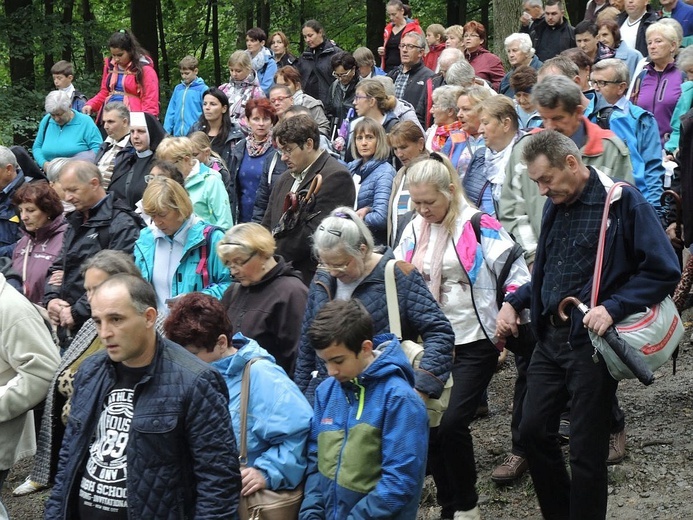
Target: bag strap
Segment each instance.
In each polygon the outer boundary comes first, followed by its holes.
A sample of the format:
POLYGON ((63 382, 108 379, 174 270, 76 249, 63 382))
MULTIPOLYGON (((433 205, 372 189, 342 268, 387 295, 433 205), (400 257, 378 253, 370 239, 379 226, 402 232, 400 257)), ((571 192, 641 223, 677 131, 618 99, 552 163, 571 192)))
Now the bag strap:
POLYGON ((250 387, 250 369, 252 364, 260 359, 259 356, 248 361, 243 369, 240 397, 240 416, 241 426, 239 450, 239 461, 241 465, 247 465, 247 417, 250 387))
POLYGON ((603 266, 606 235, 611 202, 615 191, 618 188, 628 187, 629 185, 623 182, 615 182, 609 189, 607 193, 602 216, 597 251, 597 255, 593 279, 590 308, 597 306, 598 297, 603 266))
POLYGON ((202 288, 206 288, 209 284, 209 279, 208 260, 209 252, 212 248, 212 234, 215 229, 222 229, 217 226, 211 225, 206 225, 203 230, 203 234, 205 241, 201 248, 200 257, 196 270, 196 273, 202 276, 203 283, 202 288))
POLYGON ((394 269, 397 259, 393 259, 388 261, 385 267, 385 283, 388 318, 390 332, 396 336, 400 340, 402 340, 402 332, 395 276, 394 269))
POLYGON ((432 95, 433 87, 431 77, 426 82, 427 103, 426 104, 426 121, 427 127, 431 127, 432 109, 431 111, 432 103, 432 95))

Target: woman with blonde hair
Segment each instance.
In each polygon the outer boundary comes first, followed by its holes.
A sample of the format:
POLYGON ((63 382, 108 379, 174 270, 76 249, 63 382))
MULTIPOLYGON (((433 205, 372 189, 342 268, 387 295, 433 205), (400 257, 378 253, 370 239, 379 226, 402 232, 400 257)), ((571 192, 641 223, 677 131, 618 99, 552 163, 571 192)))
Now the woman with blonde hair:
POLYGON ((306 307, 307 289, 301 278, 301 274, 280 256, 275 254, 276 246, 275 240, 267 229, 256 223, 237 224, 228 231, 217 246, 217 254, 230 271, 235 283, 231 284, 221 299, 231 323, 230 335, 238 333, 255 340, 274 357, 277 363, 292 378, 301 333, 300 324, 306 307))
POLYGON ((163 140, 157 149, 156 158, 174 163, 184 176, 185 180, 185 188, 188 192, 193 204, 196 215, 204 220, 225 230, 233 226, 233 221, 228 194, 219 173, 209 168, 194 157, 194 148, 191 140, 186 137, 170 137, 163 140))
POLYGON ((219 86, 219 89, 227 95, 229 102, 229 117, 233 123, 240 124, 242 128, 247 129, 245 117, 245 105, 251 99, 265 97, 259 82, 257 74, 253 69, 250 56, 246 51, 238 50, 233 53, 229 58, 227 63, 230 76, 229 82, 219 86))
MULTIPOLYGON (((485 390, 495 370, 501 348, 495 335, 495 322, 498 309, 496 302, 496 280, 514 244, 497 220, 485 214, 480 216, 478 237, 472 220, 478 211, 464 196, 457 173, 448 159, 435 152, 430 158, 416 162, 408 170, 410 198, 417 214, 407 226, 395 251, 395 257, 412 263, 423 275, 433 296, 452 325, 455 341, 452 375, 454 382, 448 408, 437 431, 432 431, 429 453, 429 464, 436 484, 438 502, 442 508, 441 518, 480 518, 477 503, 475 461, 471 434, 469 428, 485 390)), ((512 266, 503 291, 509 292, 531 279, 524 260, 521 256, 512 266)))
POLYGON ((459 25, 452 25, 446 29, 445 33, 446 39, 446 47, 448 48, 452 47, 460 50, 463 52, 465 51, 464 40, 464 28, 459 25))
POLYGON ((216 254, 216 247, 224 235, 222 230, 209 224, 193 213, 193 204, 186 190, 174 180, 164 177, 155 177, 147 186, 142 199, 144 212, 152 218, 154 226, 142 230, 134 248, 135 263, 140 270, 144 279, 153 285, 157 296, 157 306, 160 312, 167 314, 172 300, 183 294, 199 290, 219 299, 230 284, 229 272, 216 254))
POLYGON ((458 110, 457 117, 461 124, 461 130, 453 131, 443 148, 442 153, 447 156, 455 167, 460 177, 464 176, 475 152, 484 146, 484 137, 479 131, 479 119, 476 106, 493 95, 487 89, 477 86, 473 86, 459 92, 457 103, 458 110))

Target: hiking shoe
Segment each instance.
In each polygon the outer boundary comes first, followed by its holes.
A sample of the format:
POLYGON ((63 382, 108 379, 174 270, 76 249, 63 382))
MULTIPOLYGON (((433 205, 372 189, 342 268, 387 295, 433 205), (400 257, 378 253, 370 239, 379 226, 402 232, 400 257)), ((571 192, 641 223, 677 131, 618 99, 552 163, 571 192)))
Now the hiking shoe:
POLYGON ((508 484, 513 482, 522 476, 528 469, 528 461, 523 457, 512 454, 510 454, 492 473, 491 477, 492 481, 498 484, 508 484))
POLYGON ((465 511, 458 511, 454 513, 454 520, 481 520, 480 512, 478 506, 471 510, 465 511))
POLYGON ((625 445, 625 429, 619 432, 610 434, 609 445, 609 454, 607 460, 607 464, 610 465, 618 464, 624 460, 626 452, 625 445))
POLYGON ((559 424, 558 435, 559 440, 562 444, 566 444, 569 442, 570 434, 570 421, 567 419, 561 419, 559 424))
POLYGON ((33 481, 28 477, 25 482, 16 488, 12 492, 13 496, 23 496, 35 493, 45 489, 49 486, 42 485, 33 481))

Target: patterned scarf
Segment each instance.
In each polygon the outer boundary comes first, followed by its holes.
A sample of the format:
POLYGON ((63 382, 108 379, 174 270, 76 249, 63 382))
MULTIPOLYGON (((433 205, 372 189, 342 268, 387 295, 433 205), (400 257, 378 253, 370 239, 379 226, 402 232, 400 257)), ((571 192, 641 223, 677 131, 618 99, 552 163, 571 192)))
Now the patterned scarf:
POLYGON ((440 151, 444 146, 452 131, 458 131, 462 129, 461 122, 457 121, 447 125, 441 125, 437 126, 432 142, 432 151, 440 151))
MULTIPOLYGON (((445 249, 450 236, 447 230, 441 225, 435 244, 433 252, 431 256, 431 268, 427 282, 430 291, 439 304, 442 296, 441 290, 443 258, 445 249)), ((424 261, 430 241, 431 225, 428 221, 424 220, 421 230, 421 235, 417 241, 416 248, 411 262, 423 275, 424 271, 424 261)))
POLYGON ((246 138, 246 149, 250 157, 257 157, 261 156, 265 154, 272 144, 272 133, 271 130, 267 137, 262 141, 258 141, 252 133, 246 138))

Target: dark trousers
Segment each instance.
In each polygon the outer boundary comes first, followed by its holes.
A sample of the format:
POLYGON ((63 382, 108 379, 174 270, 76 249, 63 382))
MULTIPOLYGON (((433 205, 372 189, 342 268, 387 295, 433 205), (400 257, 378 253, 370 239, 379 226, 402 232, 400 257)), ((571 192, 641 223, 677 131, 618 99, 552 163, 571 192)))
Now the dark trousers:
POLYGON ((516 456, 526 457, 525 449, 520 436, 520 425, 522 418, 523 408, 527 390, 527 370, 531 356, 522 356, 514 355, 517 374, 515 382, 511 423, 511 437, 512 447, 511 452, 516 456))
POLYGON ((438 502, 442 509, 442 518, 452 518, 455 511, 464 511, 472 509, 476 506, 478 498, 475 487, 476 481, 476 470, 472 439, 469 426, 481 401, 482 396, 494 373, 498 357, 498 352, 494 345, 487 340, 483 340, 455 347, 455 358, 452 370, 453 385, 448 409, 443 416, 440 426, 431 430, 431 440, 429 446, 429 465, 436 484, 438 502))
POLYGON ((605 518, 607 505, 607 460, 610 425, 611 407, 617 383, 608 373, 604 362, 594 363, 592 358, 593 348, 590 343, 572 345, 568 342, 570 328, 554 328, 549 326, 534 351, 527 373, 527 390, 520 429, 535 489, 544 518, 551 520, 597 520, 605 518), (567 473, 558 439, 553 432, 557 431, 560 415, 569 397, 572 403, 571 414, 570 455, 571 477, 567 473))

